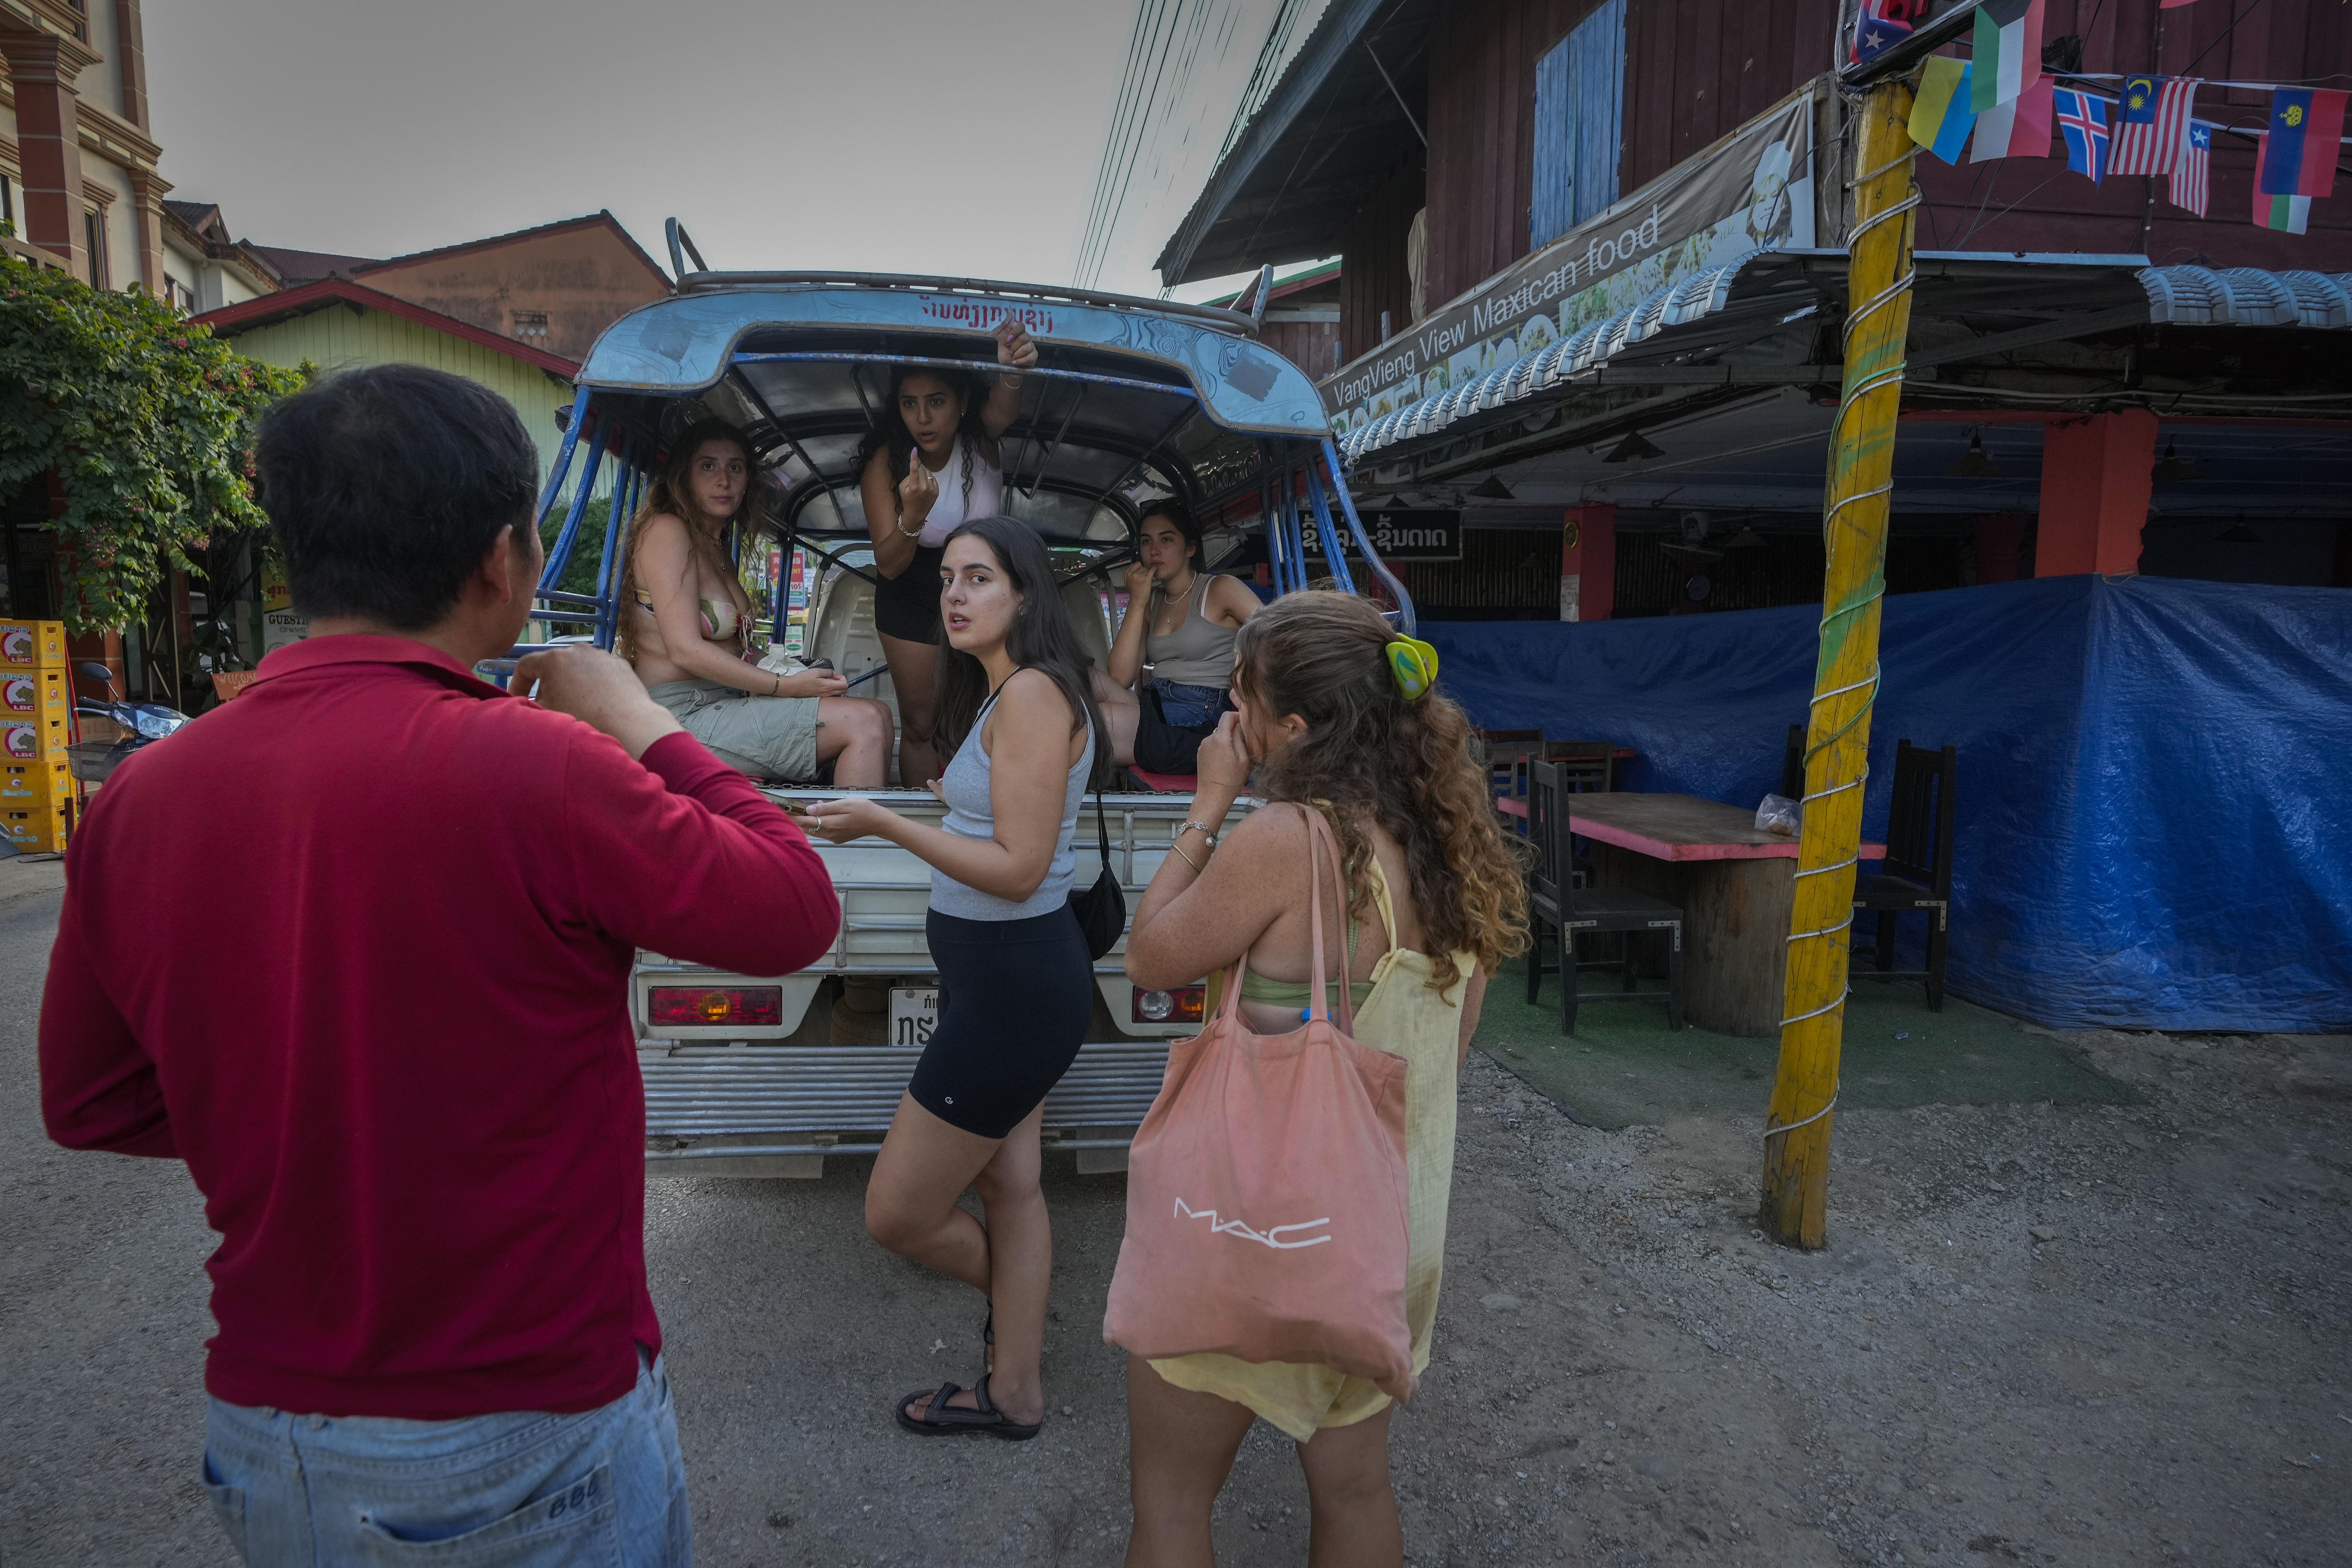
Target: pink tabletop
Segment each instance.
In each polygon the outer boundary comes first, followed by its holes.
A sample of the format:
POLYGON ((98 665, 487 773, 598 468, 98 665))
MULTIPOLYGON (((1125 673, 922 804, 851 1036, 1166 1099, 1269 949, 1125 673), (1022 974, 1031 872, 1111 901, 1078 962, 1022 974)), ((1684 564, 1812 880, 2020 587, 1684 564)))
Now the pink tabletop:
MULTIPOLYGON (((1682 795, 1603 792, 1571 795, 1568 800, 1571 832, 1666 861, 1797 858, 1798 840, 1763 832, 1754 827, 1754 810, 1682 795)), ((1862 858, 1884 858, 1885 846, 1867 843, 1859 847, 1862 858)))

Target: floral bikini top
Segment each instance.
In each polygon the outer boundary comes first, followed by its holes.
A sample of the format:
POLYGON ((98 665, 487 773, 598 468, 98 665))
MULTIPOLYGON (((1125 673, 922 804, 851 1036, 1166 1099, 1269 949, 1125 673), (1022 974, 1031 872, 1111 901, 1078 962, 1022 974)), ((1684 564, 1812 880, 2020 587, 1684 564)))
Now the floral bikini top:
MULTIPOLYGON (((708 641, 740 644, 743 629, 738 606, 730 599, 714 600, 704 596, 698 601, 701 636, 708 641)), ((655 610, 654 602, 646 591, 640 587, 634 594, 637 603, 649 613, 655 610)))

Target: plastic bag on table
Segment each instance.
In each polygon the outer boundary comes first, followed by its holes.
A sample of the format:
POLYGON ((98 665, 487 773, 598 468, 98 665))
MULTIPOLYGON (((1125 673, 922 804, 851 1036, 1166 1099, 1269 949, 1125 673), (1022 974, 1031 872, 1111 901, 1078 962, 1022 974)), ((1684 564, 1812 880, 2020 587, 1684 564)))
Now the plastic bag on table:
POLYGON ((1782 837, 1794 837, 1800 834, 1802 803, 1777 794, 1768 794, 1761 801, 1755 816, 1755 826, 1760 831, 1782 837))

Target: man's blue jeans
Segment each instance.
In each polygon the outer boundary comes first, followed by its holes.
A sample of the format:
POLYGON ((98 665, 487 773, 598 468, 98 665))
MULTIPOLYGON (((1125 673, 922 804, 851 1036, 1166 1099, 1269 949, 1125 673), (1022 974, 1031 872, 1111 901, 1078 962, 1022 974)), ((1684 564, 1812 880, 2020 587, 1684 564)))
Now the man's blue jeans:
POLYGON ((468 1568, 690 1568, 693 1548, 686 1481, 665 1367, 641 1354, 640 1377, 633 1392, 601 1408, 579 1414, 506 1413, 446 1422, 309 1415, 211 1401, 202 1479, 220 1521, 250 1568, 340 1568, 342 1564, 464 1563, 468 1568))

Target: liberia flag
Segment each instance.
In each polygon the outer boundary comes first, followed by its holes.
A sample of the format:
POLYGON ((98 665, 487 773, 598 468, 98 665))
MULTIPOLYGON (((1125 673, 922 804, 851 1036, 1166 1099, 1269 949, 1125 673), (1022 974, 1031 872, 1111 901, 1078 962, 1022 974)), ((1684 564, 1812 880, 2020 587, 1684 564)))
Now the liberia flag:
POLYGON ((2170 173, 2169 200, 2173 205, 2188 209, 2202 218, 2207 214, 2210 187, 2210 152, 2212 127, 2207 123, 2191 121, 2183 155, 2170 173))
POLYGON ((2109 173, 2115 174, 2168 174, 2178 166, 2185 148, 2193 100, 2199 79, 2136 76, 2126 79, 2111 145, 2109 173))
POLYGON ((2325 197, 2331 194, 2348 96, 2344 90, 2276 88, 2266 144, 2268 162, 2257 177, 2257 191, 2267 195, 2325 197))
POLYGON ((2255 226, 2300 235, 2306 232, 2311 197, 2301 195, 2267 194, 2263 189, 2270 154, 2270 138, 2267 132, 2257 132, 2257 166, 2252 200, 2252 220, 2255 226))
POLYGON ((2053 92, 2054 123, 2065 138, 2069 168, 2099 183, 2103 178, 2107 167, 2109 139, 2105 112, 2107 100, 2081 92, 2062 89, 2053 92))
POLYGON ((1979 113, 2018 98, 2041 78, 2044 0, 1981 0, 1975 13, 1972 51, 1972 108, 1979 113))

